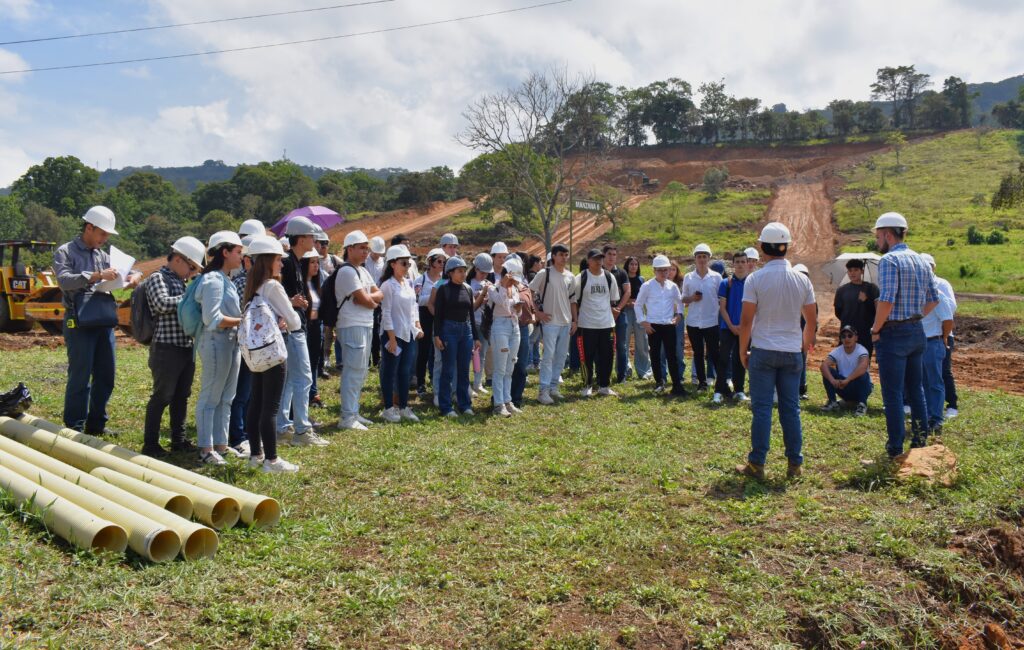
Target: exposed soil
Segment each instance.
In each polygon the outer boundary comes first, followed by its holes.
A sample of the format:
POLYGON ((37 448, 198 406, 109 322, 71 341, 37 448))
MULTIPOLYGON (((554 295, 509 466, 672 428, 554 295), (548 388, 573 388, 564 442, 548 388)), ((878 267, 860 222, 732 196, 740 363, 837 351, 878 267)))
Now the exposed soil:
POLYGON ((952 550, 965 554, 977 556, 982 563, 991 568, 1012 571, 1024 577, 1024 529, 1013 529, 1005 527, 996 527, 982 532, 958 538, 951 545, 952 550))
POLYGON ((346 234, 356 229, 361 230, 369 237, 380 236, 388 243, 393 236, 403 233, 411 237, 419 231, 453 216, 471 210, 474 205, 467 198, 452 202, 436 202, 422 208, 393 211, 343 224, 328 231, 332 244, 341 245, 346 234))
POLYGON ((1024 648, 1024 641, 1010 637, 999 624, 991 622, 985 624, 981 630, 973 630, 966 633, 952 646, 960 650, 1012 650, 1024 648))

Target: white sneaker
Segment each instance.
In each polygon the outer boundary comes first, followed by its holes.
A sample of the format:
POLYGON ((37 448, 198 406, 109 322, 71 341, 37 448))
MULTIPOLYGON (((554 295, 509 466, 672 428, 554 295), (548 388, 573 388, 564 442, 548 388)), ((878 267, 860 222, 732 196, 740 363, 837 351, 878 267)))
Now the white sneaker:
POLYGON ((592 387, 588 386, 587 386, 582 389, 581 394, 582 397, 586 398, 590 397, 593 393, 592 387))
POLYGON ((564 383, 564 379, 560 376, 559 375, 558 382, 559 384, 563 384, 564 383))
POLYGON ((262 465, 262 471, 266 473, 289 473, 298 472, 299 467, 279 457, 273 461, 265 460, 262 465))
POLYGON ((958 409, 954 408, 947 408, 945 412, 945 419, 950 419, 954 418, 958 416, 958 409))
POLYGON ((537 402, 544 405, 551 405, 555 403, 548 391, 540 391, 537 402))
POLYGON ((489 393, 488 389, 484 386, 482 386, 476 389, 476 390, 478 394, 483 395, 488 395, 489 393))
POLYGON ((242 459, 247 457, 238 450, 234 448, 229 446, 221 453, 225 456, 229 456, 235 458, 242 459))
POLYGON ((476 389, 471 388, 470 390, 470 394, 471 398, 475 398, 479 396, 479 394, 476 389))
POLYGON ((309 431, 294 435, 290 444, 297 447, 312 446, 326 446, 330 444, 321 438, 313 431, 309 431))
POLYGON ((261 468, 266 457, 262 454, 258 456, 250 456, 248 460, 248 464, 251 469, 257 469, 261 468))
POLYGON ((618 394, 609 387, 603 387, 598 389, 597 394, 601 396, 618 396, 618 394))
POLYGON ((234 450, 241 454, 241 457, 248 458, 251 454, 251 449, 250 444, 248 440, 245 440, 240 443, 234 447, 234 450))
POLYGON ((514 405, 516 404, 509 402, 505 404, 506 409, 512 414, 519 414, 523 411, 514 405))
POLYGON ((717 392, 713 394, 712 400, 713 404, 719 405, 723 403, 723 394, 717 392))
POLYGON ((564 399, 563 395, 560 392, 557 388, 548 390, 549 396, 554 399, 564 399))
POLYGON ((354 430, 358 430, 363 431, 368 430, 366 426, 353 417, 349 419, 343 419, 339 421, 339 428, 343 429, 354 430))
POLYGON ((402 419, 408 420, 414 422, 420 422, 419 418, 415 414, 410 407, 406 407, 406 408, 399 410, 399 414, 402 419))
POLYGON ((227 464, 223 457, 215 450, 212 450, 208 452, 201 452, 199 458, 202 463, 217 466, 222 466, 227 464))
POLYGON ((904 414, 908 416, 911 415, 911 407, 908 405, 904 405, 904 414))
POLYGON ((511 413, 506 408, 505 404, 499 404, 494 407, 493 412, 494 416, 507 417, 511 417, 511 413))
POLYGON ((471 409, 473 408, 469 408, 462 412, 462 415, 469 416, 474 416, 475 412, 471 409))
POLYGON ((741 391, 734 394, 734 399, 739 402, 749 402, 750 400, 748 396, 743 392, 741 391))
POLYGON ((663 394, 664 393, 666 389, 665 385, 661 384, 655 386, 653 390, 654 394, 659 395, 663 394))
POLYGON ((373 424, 373 421, 358 414, 354 417, 358 422, 366 426, 373 424))
POLYGON ((393 423, 397 423, 401 421, 401 416, 397 407, 393 406, 380 412, 383 420, 393 423))
POLYGON ((290 426, 280 430, 277 433, 277 440, 278 444, 282 444, 286 445, 289 444, 294 434, 294 428, 290 426))
POLYGON ((458 417, 458 413, 456 411, 452 410, 444 414, 444 417, 451 418, 453 419, 458 417))

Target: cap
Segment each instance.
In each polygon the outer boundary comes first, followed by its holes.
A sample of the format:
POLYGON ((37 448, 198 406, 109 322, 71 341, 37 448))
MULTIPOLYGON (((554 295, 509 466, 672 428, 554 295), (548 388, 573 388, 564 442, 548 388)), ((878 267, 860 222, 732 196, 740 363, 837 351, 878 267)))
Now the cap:
POLYGON ((716 260, 710 264, 710 269, 720 274, 724 274, 726 269, 725 268, 725 264, 720 260, 716 260))
POLYGON ((844 334, 849 332, 854 334, 858 334, 856 328, 849 324, 845 324, 847 325, 843 325, 840 331, 840 335, 844 334))
POLYGON ((587 255, 587 259, 603 258, 606 256, 602 250, 595 248, 589 250, 587 255))

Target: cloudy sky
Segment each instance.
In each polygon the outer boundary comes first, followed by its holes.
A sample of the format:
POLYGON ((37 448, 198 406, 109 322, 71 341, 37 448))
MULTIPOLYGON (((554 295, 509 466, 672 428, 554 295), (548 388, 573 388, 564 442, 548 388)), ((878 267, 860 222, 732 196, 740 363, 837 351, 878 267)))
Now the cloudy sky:
MULTIPOLYGON (((5 186, 46 156, 74 154, 90 165, 189 165, 216 158, 232 163, 289 158, 297 162, 339 168, 348 166, 425 168, 439 163, 458 167, 474 154, 455 142, 464 107, 478 95, 512 86, 534 71, 559 66, 618 85, 637 86, 676 75, 694 84, 724 77, 728 93, 799 108, 819 107, 836 97, 866 99, 877 67, 912 63, 939 81, 952 73, 971 82, 995 81, 1024 72, 1023 3, 1015 0, 846 1, 786 0, 575 0, 555 6, 450 24, 248 52, 114 66, 0 76, 0 186, 5 186)), ((371 31, 527 6, 544 0, 395 0, 378 4, 288 16, 90 38, 0 45, 0 71, 189 53, 371 31)), ((339 0, 0 0, 0 42, 241 16, 338 4, 339 0)))

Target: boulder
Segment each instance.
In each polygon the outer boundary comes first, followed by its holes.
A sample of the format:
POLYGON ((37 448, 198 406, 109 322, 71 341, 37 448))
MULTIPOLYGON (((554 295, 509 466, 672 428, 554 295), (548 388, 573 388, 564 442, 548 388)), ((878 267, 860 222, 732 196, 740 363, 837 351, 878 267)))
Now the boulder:
POLYGON ((929 483, 938 483, 947 487, 952 486, 957 477, 957 458, 949 449, 942 445, 932 445, 926 447, 913 449, 895 459, 897 479, 906 480, 915 477, 923 478, 929 483))

